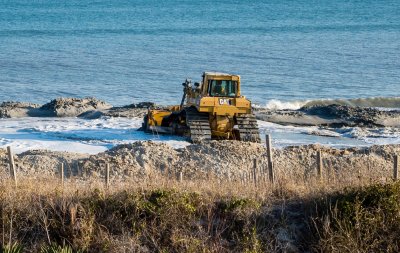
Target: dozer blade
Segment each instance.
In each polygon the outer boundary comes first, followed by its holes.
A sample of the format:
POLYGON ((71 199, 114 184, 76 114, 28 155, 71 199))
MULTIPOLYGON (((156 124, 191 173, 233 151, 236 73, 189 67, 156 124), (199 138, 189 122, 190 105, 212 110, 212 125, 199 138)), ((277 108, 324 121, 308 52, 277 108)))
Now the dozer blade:
POLYGON ((174 134, 173 128, 171 127, 155 126, 148 126, 146 131, 148 132, 152 132, 160 134, 174 134))
POLYGON ((172 128, 164 126, 162 126, 163 119, 168 116, 171 115, 172 112, 168 110, 163 110, 149 109, 143 120, 142 129, 147 132, 168 133, 172 133, 172 128))

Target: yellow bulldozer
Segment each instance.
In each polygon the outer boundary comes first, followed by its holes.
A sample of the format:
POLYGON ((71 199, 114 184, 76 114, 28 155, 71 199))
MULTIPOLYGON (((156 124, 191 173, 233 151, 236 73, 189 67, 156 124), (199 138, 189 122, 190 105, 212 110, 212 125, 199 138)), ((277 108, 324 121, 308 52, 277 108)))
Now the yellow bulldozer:
POLYGON ((195 82, 193 86, 191 81, 187 79, 182 85, 184 86, 184 93, 180 105, 159 109, 150 108, 144 119, 142 128, 147 132, 172 134, 184 136, 190 141, 196 143, 203 140, 216 139, 229 139, 253 142, 261 142, 260 138, 259 131, 256 119, 252 111, 251 102, 241 95, 240 76, 222 73, 208 72, 203 72, 201 83, 195 82))

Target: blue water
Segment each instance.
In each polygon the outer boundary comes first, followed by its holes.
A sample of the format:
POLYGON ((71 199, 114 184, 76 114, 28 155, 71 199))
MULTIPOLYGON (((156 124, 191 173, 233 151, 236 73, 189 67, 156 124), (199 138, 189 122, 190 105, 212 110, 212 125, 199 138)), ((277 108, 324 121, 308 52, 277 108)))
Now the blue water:
POLYGON ((42 103, 59 96, 95 96, 116 105, 149 100, 164 104, 179 103, 182 90, 181 83, 188 76, 198 81, 204 69, 235 73, 242 75, 243 93, 257 103, 263 104, 272 99, 287 101, 326 98, 389 97, 400 96, 400 1, 344 0, 327 1, 297 0, 202 1, 168 0, 102 1, 73 0, 67 1, 41 0, 0 0, 0 101, 11 100, 28 101, 42 103))

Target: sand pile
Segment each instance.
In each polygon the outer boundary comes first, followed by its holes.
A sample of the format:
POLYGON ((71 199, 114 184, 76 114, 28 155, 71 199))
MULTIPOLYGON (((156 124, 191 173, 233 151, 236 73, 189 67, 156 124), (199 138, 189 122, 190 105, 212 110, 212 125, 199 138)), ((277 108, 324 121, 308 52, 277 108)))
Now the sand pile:
POLYGON ((324 177, 334 180, 339 180, 343 182, 349 182, 355 180, 354 176, 365 178, 371 178, 374 180, 384 180, 392 176, 394 154, 400 154, 400 145, 375 146, 365 149, 359 149, 353 148, 341 150, 327 147, 323 147, 319 145, 309 145, 305 146, 290 147, 280 150, 275 150, 274 155, 274 162, 277 175, 283 178, 290 178, 296 182, 307 180, 316 175, 317 163, 317 151, 321 149, 323 160, 323 171, 324 177))
POLYGON ((99 100, 95 98, 82 98, 84 99, 76 98, 57 98, 48 103, 44 105, 40 108, 41 110, 48 111, 52 116, 57 117, 75 117, 80 115, 86 112, 96 110, 103 110, 112 108, 113 106, 103 101, 99 100))
POLYGON ((16 163, 19 173, 27 175, 54 175, 59 174, 61 165, 63 162, 66 175, 77 175, 79 170, 80 160, 88 157, 88 155, 72 153, 64 152, 58 152, 39 150, 31 150, 17 155, 16 163))
POLYGON ((53 100, 46 104, 42 105, 30 103, 18 102, 4 102, 0 104, 0 118, 38 117, 80 117, 90 119, 95 119, 103 116, 116 117, 142 117, 146 114, 149 107, 157 107, 153 102, 141 102, 119 107, 115 107, 105 102, 94 98, 88 97, 86 98, 58 98, 53 100))
MULTIPOLYGON (((17 155, 15 159, 19 174, 30 176, 53 175, 58 174, 61 163, 65 163, 65 176, 103 177, 106 164, 110 165, 112 176, 116 179, 137 177, 141 178, 156 173, 168 173, 173 176, 182 171, 185 178, 204 178, 210 176, 239 181, 247 173, 252 171, 254 158, 258 160, 259 171, 267 171, 267 159, 265 147, 260 144, 231 141, 213 141, 190 145, 184 148, 176 150, 166 144, 147 141, 121 145, 108 151, 91 156, 64 152, 38 151, 30 151, 17 155)), ((349 149, 341 150, 315 145, 290 147, 273 151, 276 178, 289 179, 294 182, 303 182, 316 175, 317 159, 317 150, 322 151, 324 169, 323 174, 332 180, 349 181, 355 180, 355 177, 366 177, 376 180, 384 180, 391 177, 393 168, 393 158, 395 154, 400 154, 400 145, 373 146, 367 149, 349 149)), ((8 160, 5 150, 0 150, 0 175, 9 175, 8 160)))
POLYGON ((95 155, 90 156, 89 158, 82 161, 82 167, 86 175, 91 176, 101 176, 103 174, 106 163, 110 164, 111 170, 110 174, 118 178, 125 177, 139 176, 140 177, 150 174, 155 171, 159 171, 161 172, 165 171, 173 165, 179 157, 178 152, 168 145, 164 143, 144 142, 137 142, 130 144, 120 145, 108 151, 95 155))
POLYGON ((37 110, 40 106, 41 105, 31 103, 17 102, 4 102, 0 104, 0 118, 7 118, 24 117, 29 116, 29 113, 33 111, 37 111, 37 110))
POLYGON ((88 159, 83 161, 83 169, 93 176, 101 176, 104 172, 105 164, 109 162, 113 176, 119 177, 144 176, 156 172, 174 174, 182 171, 186 177, 205 178, 210 172, 220 177, 239 178, 244 170, 251 167, 254 158, 260 158, 264 160, 265 149, 262 145, 253 143, 245 143, 234 141, 213 141, 190 145, 182 149, 176 150, 164 143, 156 143, 149 141, 145 142, 136 142, 132 144, 122 145, 116 147, 106 152, 97 155, 93 155, 88 159))
POLYGON ((260 159, 260 162, 265 162, 265 156, 266 150, 262 145, 255 143, 232 141, 211 141, 200 144, 196 144, 190 145, 183 149, 175 166, 183 170, 187 175, 192 176, 199 174, 204 176, 208 173, 211 172, 221 177, 234 178, 240 178, 243 171, 251 168, 254 158, 260 159))
POLYGON ((92 111, 105 110, 113 107, 109 104, 95 98, 57 98, 46 104, 41 106, 41 105, 29 103, 17 102, 3 102, 0 106, 0 118, 34 117, 75 117, 80 115, 86 112, 92 111))

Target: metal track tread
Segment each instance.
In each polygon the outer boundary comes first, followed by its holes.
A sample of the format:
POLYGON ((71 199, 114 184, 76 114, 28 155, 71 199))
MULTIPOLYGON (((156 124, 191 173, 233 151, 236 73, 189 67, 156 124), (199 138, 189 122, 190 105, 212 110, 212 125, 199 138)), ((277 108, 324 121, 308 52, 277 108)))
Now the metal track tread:
POLYGON ((245 114, 236 117, 236 121, 238 126, 239 136, 241 141, 245 141, 252 142, 261 143, 261 139, 260 137, 258 125, 256 120, 255 115, 249 114, 245 114))
POLYGON ((189 138, 193 143, 197 143, 203 140, 211 140, 211 130, 210 126, 208 113, 202 113, 198 112, 195 108, 187 108, 186 110, 185 108, 186 114, 186 123, 189 129, 189 138))

